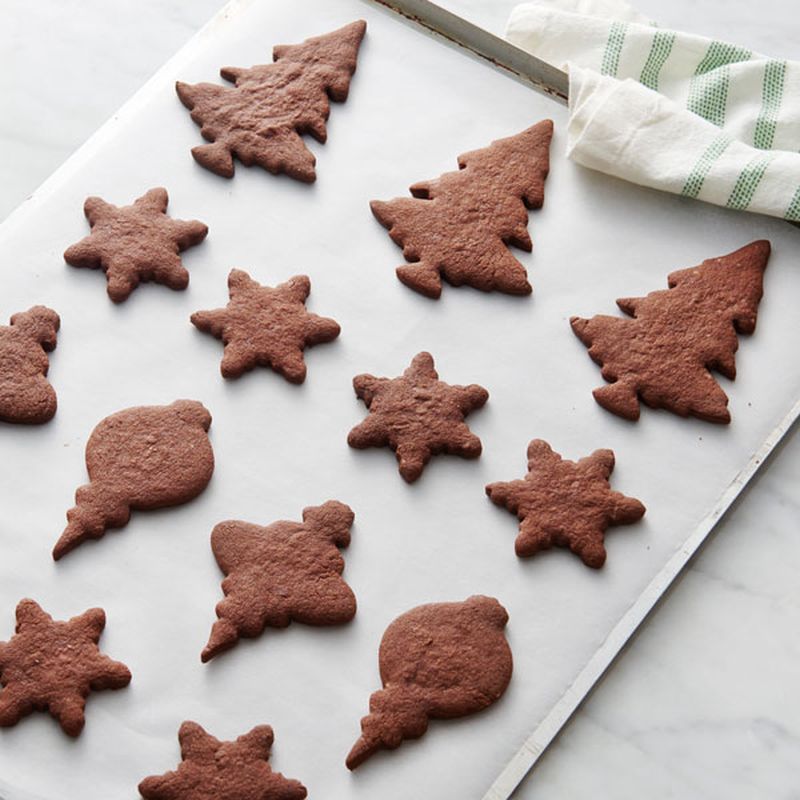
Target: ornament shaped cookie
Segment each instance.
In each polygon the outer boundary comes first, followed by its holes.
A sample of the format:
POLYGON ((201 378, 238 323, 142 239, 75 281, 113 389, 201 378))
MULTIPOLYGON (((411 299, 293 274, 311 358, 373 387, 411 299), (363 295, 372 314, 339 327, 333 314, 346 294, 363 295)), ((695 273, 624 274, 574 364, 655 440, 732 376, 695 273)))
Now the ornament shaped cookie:
POLYGON ((57 407, 56 393, 47 379, 49 364, 47 353, 55 349, 60 320, 56 312, 44 306, 35 306, 26 311, 13 314, 9 326, 0 326, 0 420, 13 423, 42 424, 53 418, 57 407))
POLYGON ((737 334, 750 334, 755 330, 758 306, 763 292, 763 275, 770 253, 770 242, 761 239, 723 257, 706 260, 698 266, 674 272, 668 276, 669 289, 651 292, 644 298, 619 298, 616 305, 633 319, 600 315, 587 319, 572 317, 570 321, 576 336, 588 347, 591 358, 602 367, 601 374, 609 384, 593 391, 597 403, 624 419, 638 420, 640 411, 640 401, 653 408, 663 408, 683 417, 691 415, 713 423, 729 423, 728 398, 710 372, 715 370, 731 380, 736 377, 735 353, 738 348, 737 334))
POLYGON ((495 703, 504 693, 512 674, 512 654, 503 632, 509 615, 496 599, 484 596, 473 596, 462 602, 438 603, 419 606, 398 617, 385 631, 379 648, 379 665, 383 689, 372 694, 369 702, 370 714, 361 720, 362 734, 347 756, 346 765, 352 771, 380 749, 395 749, 406 739, 418 738, 426 732, 429 719, 449 719, 473 714, 495 703))
POLYGON ((600 568, 605 562, 604 533, 609 526, 635 523, 644 516, 645 508, 640 501, 610 489, 609 479, 615 464, 614 453, 608 449, 600 449, 576 462, 563 459, 543 440, 535 439, 527 446, 528 474, 521 480, 493 483, 486 486, 486 493, 493 502, 518 516, 520 523, 515 547, 518 557, 527 557, 554 546, 567 547, 589 567, 600 568))
POLYGON ((303 355, 304 347, 332 341, 340 334, 340 326, 333 320, 307 312, 305 303, 310 291, 310 279, 304 275, 296 276, 275 287, 263 286, 255 281, 243 270, 234 269, 229 274, 228 283, 230 300, 226 308, 194 312, 190 321, 200 330, 209 333, 223 341, 225 347, 220 369, 224 378, 236 378, 257 366, 268 366, 293 383, 302 383, 306 376, 306 366, 303 355))
POLYGON ((72 266, 103 270, 106 274, 108 296, 116 303, 124 302, 141 281, 152 281, 176 290, 184 290, 189 284, 189 274, 182 264, 180 253, 204 240, 209 230, 203 222, 178 220, 167 216, 168 195, 165 188, 152 188, 130 206, 117 207, 98 197, 90 197, 84 203, 84 213, 91 227, 91 234, 65 250, 64 260, 72 266))
POLYGON ((351 78, 355 71, 359 47, 366 30, 366 22, 361 20, 295 45, 278 45, 273 48, 273 64, 254 66, 250 68, 224 67, 220 72, 222 78, 233 83, 234 87, 205 83, 196 84, 176 83, 176 90, 181 101, 191 112, 191 117, 201 128, 201 134, 210 143, 194 147, 191 154, 199 164, 220 176, 231 178, 234 173, 234 155, 246 166, 256 164, 274 174, 285 173, 290 177, 309 183, 315 180, 315 158, 305 145, 302 135, 309 134, 322 144, 327 138, 326 122, 330 111, 330 101, 343 102, 347 99, 351 78))
POLYGON ((209 640, 201 655, 203 663, 234 646, 240 637, 257 637, 266 627, 285 628, 292 621, 319 626, 337 625, 350 621, 356 613, 356 598, 342 576, 345 563, 338 549, 348 547, 354 514, 348 506, 337 501, 329 501, 321 506, 303 509, 303 522, 279 521, 264 527, 240 521, 226 521, 215 526, 211 539, 212 550, 221 570, 227 575, 221 586, 226 597, 216 607, 218 621, 214 623, 209 640))
POLYGON ((145 800, 303 800, 308 792, 299 781, 285 778, 281 773, 273 772, 269 764, 270 751, 274 738, 272 727, 260 724, 234 741, 220 741, 209 734, 196 722, 186 721, 181 726, 178 734, 182 760, 177 769, 159 776, 150 776, 139 782, 138 791, 145 800))
POLYGON ((486 292, 495 290, 515 295, 526 295, 532 292, 525 269, 507 248, 513 246, 528 252, 532 251, 532 242, 527 230, 528 209, 540 209, 544 201, 544 183, 549 171, 549 150, 553 129, 553 121, 545 120, 516 135, 495 141, 487 147, 458 156, 459 171, 446 173, 437 179, 416 183, 409 188, 413 198, 397 198, 387 202, 371 201, 374 217, 385 227, 410 264, 397 268, 396 273, 401 282, 418 292, 434 299, 440 297, 443 278, 455 287, 465 284, 486 292))
POLYGON ((16 634, 7 642, 0 642, 0 683, 4 687, 0 692, 0 727, 12 726, 34 710, 47 711, 58 721, 65 733, 76 738, 81 733, 85 722, 84 711, 87 698, 91 691, 123 688, 129 684, 132 675, 124 664, 112 660, 99 651, 98 643, 106 622, 104 610, 93 608, 67 621, 56 621, 31 599, 22 599, 16 609, 16 634))
POLYGON ((53 550, 53 557, 57 560, 86 540, 101 538, 107 529, 123 527, 129 521, 131 509, 154 509, 182 504, 198 496, 206 487, 213 473, 214 458, 207 432, 211 423, 211 415, 200 402, 189 400, 178 400, 167 406, 144 406, 129 408, 106 417, 95 427, 86 445, 86 462, 90 483, 76 490, 76 506, 67 513, 68 524, 53 550))
POLYGON ((348 445, 359 449, 388 446, 395 451, 401 476, 410 483, 418 479, 432 455, 440 453, 454 454, 466 458, 478 458, 482 449, 481 440, 470 431, 464 419, 470 412, 483 406, 489 398, 487 390, 476 384, 465 386, 451 385, 439 380, 431 353, 420 352, 401 376, 391 379, 362 374, 353 379, 355 394, 365 403, 370 415, 348 434, 348 445))

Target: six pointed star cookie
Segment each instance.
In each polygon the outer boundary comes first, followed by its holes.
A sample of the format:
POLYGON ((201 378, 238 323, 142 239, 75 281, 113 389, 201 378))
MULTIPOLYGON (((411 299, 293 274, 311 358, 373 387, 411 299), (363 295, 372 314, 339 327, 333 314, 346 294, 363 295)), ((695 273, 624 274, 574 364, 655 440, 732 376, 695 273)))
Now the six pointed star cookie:
POLYGON ((127 686, 131 679, 130 671, 124 664, 112 660, 99 652, 98 642, 105 625, 105 612, 99 608, 93 608, 67 621, 55 621, 32 599, 22 599, 16 609, 16 634, 7 642, 0 642, 0 683, 4 687, 0 693, 0 726, 11 726, 34 710, 47 710, 57 719, 65 733, 74 737, 80 734, 84 726, 84 709, 87 696, 92 690, 117 689, 127 686))
POLYGON ((479 385, 453 386, 439 380, 431 353, 420 352, 401 376, 393 379, 361 374, 352 379, 355 392, 369 410, 369 416, 348 434, 348 445, 360 449, 371 447, 388 446, 396 452, 400 474, 408 482, 413 482, 421 475, 425 465, 433 454, 447 453, 476 459, 482 451, 481 440, 470 431, 464 420, 466 415, 485 404, 488 399, 488 391, 479 385))
POLYGON ((211 539, 212 550, 221 569, 227 576, 221 584, 226 597, 217 605, 216 612, 218 617, 201 657, 204 662, 235 645, 240 636, 255 637, 267 626, 284 628, 293 620, 310 625, 324 626, 342 624, 352 619, 356 612, 356 598, 342 576, 344 561, 338 549, 349 545, 354 514, 348 506, 337 501, 329 501, 318 507, 309 507, 303 510, 303 522, 279 521, 264 527, 241 521, 226 521, 215 526, 211 539))
POLYGON ((189 274, 182 264, 180 252, 203 241, 208 232, 207 225, 196 220, 188 221, 173 219, 165 215, 169 197, 165 188, 153 188, 129 206, 117 207, 97 197, 90 197, 85 201, 84 212, 92 229, 90 235, 65 250, 64 261, 76 267, 99 268, 106 272, 108 296, 116 303, 124 301, 141 281, 155 281, 175 290, 185 289, 189 282, 189 274))
POLYGON ((520 531, 515 544, 517 556, 531 556, 554 545, 568 548, 579 556, 588 567, 599 568, 605 563, 604 532, 611 525, 629 524, 638 521, 646 511, 641 501, 611 490, 608 479, 614 467, 615 459, 612 450, 602 448, 576 462, 562 459, 544 440, 534 439, 528 446, 528 474, 521 480, 493 483, 486 486, 486 493, 494 503, 505 507, 520 518, 520 531))
POLYGON ((297 780, 284 778, 283 774, 273 772, 268 762, 274 737, 272 729, 269 725, 259 725, 235 740, 221 742, 209 734, 198 723, 187 721, 181 725, 178 735, 182 760, 177 769, 159 776, 150 776, 140 782, 138 789, 145 800, 272 800, 303 800, 307 794, 305 787, 297 780))
POLYGON ((255 281, 243 270, 234 269, 229 274, 228 283, 230 300, 226 308, 197 312, 191 315, 191 322, 199 329, 221 339, 225 346, 220 372, 226 378, 236 378, 258 365, 269 366, 292 383, 302 383, 306 376, 306 367, 303 356, 304 347, 332 341, 340 334, 340 327, 334 320, 309 313, 304 306, 310 291, 310 279, 304 275, 296 276, 275 287, 263 286, 255 281))

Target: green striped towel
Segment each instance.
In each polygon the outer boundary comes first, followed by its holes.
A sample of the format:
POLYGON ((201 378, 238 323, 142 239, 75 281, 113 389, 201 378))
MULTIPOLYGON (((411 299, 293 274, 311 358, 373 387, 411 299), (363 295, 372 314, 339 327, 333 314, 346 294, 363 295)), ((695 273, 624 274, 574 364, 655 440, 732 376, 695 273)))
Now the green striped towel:
POLYGON ((570 79, 568 155, 581 164, 639 184, 725 206, 800 221, 800 62, 775 60, 732 44, 656 27, 622 0, 539 0, 514 8, 505 34, 510 41, 555 66, 568 68, 570 79))

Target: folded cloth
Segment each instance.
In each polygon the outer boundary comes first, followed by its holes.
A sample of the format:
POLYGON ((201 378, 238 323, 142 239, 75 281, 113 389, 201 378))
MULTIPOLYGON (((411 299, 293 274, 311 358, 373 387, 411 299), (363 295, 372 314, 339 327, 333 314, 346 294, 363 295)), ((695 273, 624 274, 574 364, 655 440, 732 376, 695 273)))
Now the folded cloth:
POLYGON ((511 42, 569 73, 569 116, 567 154, 577 162, 628 181, 725 206, 800 221, 800 62, 775 60, 737 46, 690 34, 658 28, 622 0, 540 0, 515 7, 509 20, 506 35, 511 42))

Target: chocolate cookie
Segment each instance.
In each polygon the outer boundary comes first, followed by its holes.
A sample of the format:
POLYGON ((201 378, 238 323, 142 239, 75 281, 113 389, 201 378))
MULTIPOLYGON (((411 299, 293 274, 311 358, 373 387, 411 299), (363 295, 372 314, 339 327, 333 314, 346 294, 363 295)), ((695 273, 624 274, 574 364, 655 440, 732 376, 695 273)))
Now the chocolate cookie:
POLYGON ((441 293, 441 277, 455 286, 465 284, 486 292, 496 290, 516 295, 530 294, 532 290, 524 267, 506 248, 512 245, 530 253, 532 244, 527 228, 528 216, 526 208, 541 208, 544 200, 544 182, 549 172, 549 149, 553 128, 552 120, 544 120, 517 135, 495 141, 489 147, 461 155, 458 159, 459 171, 447 173, 435 180, 419 182, 409 188, 413 198, 397 198, 388 202, 372 201, 371 208, 374 215, 385 228, 411 264, 397 268, 396 275, 407 286, 431 298, 438 298, 441 293))
POLYGON ((200 659, 204 662, 235 645, 240 636, 257 637, 266 626, 284 628, 293 620, 304 624, 325 626, 346 623, 354 617, 356 610, 356 597, 342 577, 344 562, 338 548, 348 547, 354 514, 348 506, 337 501, 329 501, 318 507, 309 507, 303 510, 303 522, 279 521, 265 527, 239 521, 229 521, 218 524, 212 532, 211 546, 220 568, 227 576, 221 584, 226 598, 215 607, 218 619, 200 659))
POLYGON ((55 621, 32 599, 22 599, 16 609, 16 634, 7 642, 0 642, 0 683, 4 687, 0 693, 0 727, 12 726, 34 710, 47 711, 58 721, 65 733, 74 737, 81 733, 85 722, 84 711, 87 697, 91 691, 122 688, 130 684, 131 674, 127 667, 99 653, 98 642, 106 623, 104 610, 93 608, 67 621, 55 621))
POLYGON ((417 480, 433 454, 448 453, 467 458, 478 458, 482 449, 480 438, 471 433, 464 420, 466 415, 485 404, 488 399, 488 391, 477 384, 466 386, 453 386, 439 380, 432 356, 426 352, 420 352, 401 376, 393 379, 361 374, 352 379, 355 392, 369 410, 369 416, 348 434, 348 445, 359 449, 388 446, 396 452, 400 474, 409 483, 417 480))
POLYGON ((614 453, 608 449, 598 450, 576 462, 564 460, 543 440, 535 439, 527 446, 528 474, 521 480, 493 483, 486 486, 486 493, 495 504, 503 506, 518 516, 520 523, 515 549, 518 556, 526 557, 553 546, 567 547, 581 558, 588 567, 599 568, 605 563, 604 533, 609 526, 634 523, 643 517, 646 509, 640 501, 610 489, 609 478, 615 463, 614 453))
POLYGON ((304 306, 310 291, 310 279, 303 275, 296 276, 274 288, 260 285, 244 271, 235 269, 229 273, 228 283, 230 300, 226 308, 207 311, 199 311, 192 314, 191 321, 197 328, 222 340, 225 346, 220 372, 226 378, 236 378, 258 365, 269 366, 292 383, 302 383, 307 375, 303 354, 304 347, 331 341, 339 335, 340 327, 334 320, 309 313, 304 306))
POLYGON ((46 378, 49 366, 47 353, 55 349, 60 320, 56 312, 44 306, 34 306, 27 311, 14 314, 11 318, 9 326, 0 326, 0 420, 15 423, 40 424, 48 421, 55 415, 57 404, 56 392, 46 378))
POLYGON ((181 725, 178 736, 181 748, 181 762, 176 770, 160 776, 150 776, 140 782, 138 789, 144 800, 303 800, 307 794, 305 787, 296 780, 284 778, 282 774, 273 772, 268 762, 274 737, 271 726, 260 725, 233 741, 221 742, 209 734, 198 723, 187 721, 181 725))
POLYGON ((326 123, 330 110, 329 99, 343 103, 347 98, 350 82, 356 66, 359 47, 366 29, 366 22, 360 20, 324 35, 307 39, 298 45, 279 45, 273 48, 273 64, 254 66, 250 68, 226 67, 220 70, 222 78, 235 84, 235 88, 206 83, 191 85, 178 81, 176 88, 180 100, 191 112, 192 119, 201 126, 201 135, 210 143, 193 148, 192 155, 200 165, 223 177, 234 176, 234 155, 246 166, 256 164, 273 173, 285 172, 288 176, 304 182, 315 181, 315 158, 305 145, 301 135, 309 134, 323 144, 327 139, 326 123))
POLYGON ((508 619, 507 612, 495 598, 474 596, 462 602, 438 603, 419 606, 397 618, 385 631, 379 650, 379 663, 383 689, 372 694, 370 701, 370 714, 361 720, 362 734, 345 761, 351 771, 381 748, 396 749, 403 740, 422 736, 427 729, 429 719, 457 718, 480 711, 497 701, 505 691, 512 675, 512 655, 503 631, 508 619))
POLYGON ((214 457, 207 433, 212 417, 200 402, 189 400, 178 400, 167 406, 144 406, 129 408, 106 417, 93 430, 86 447, 86 461, 90 482, 76 491, 76 506, 67 513, 68 524, 53 550, 53 557, 57 560, 86 540, 101 538, 108 528, 118 528, 127 524, 132 509, 154 509, 182 504, 199 495, 206 487, 213 473, 214 457))
POLYGON ((90 197, 85 201, 84 212, 92 229, 90 235, 65 250, 64 261, 75 267, 101 269, 106 273, 108 295, 116 303, 124 302, 141 281, 151 281, 165 285, 174 290, 184 290, 189 284, 189 274, 182 264, 180 253, 204 240, 208 232, 207 225, 196 220, 186 221, 173 219, 165 215, 169 197, 165 188, 153 188, 129 206, 117 207, 97 197, 90 197))
POLYGON ((617 304, 631 319, 599 315, 589 319, 571 317, 572 330, 589 349, 590 357, 602 367, 601 374, 610 384, 594 390, 593 395, 599 404, 613 413, 630 420, 638 420, 641 401, 653 408, 663 408, 683 417, 691 415, 714 423, 729 423, 728 398, 709 371, 714 370, 733 380, 736 374, 734 355, 738 347, 737 334, 750 334, 755 330, 758 306, 763 292, 763 275, 770 253, 770 243, 761 239, 727 255, 705 261, 699 266, 674 272, 668 276, 669 289, 649 293, 646 297, 617 299, 617 304))

